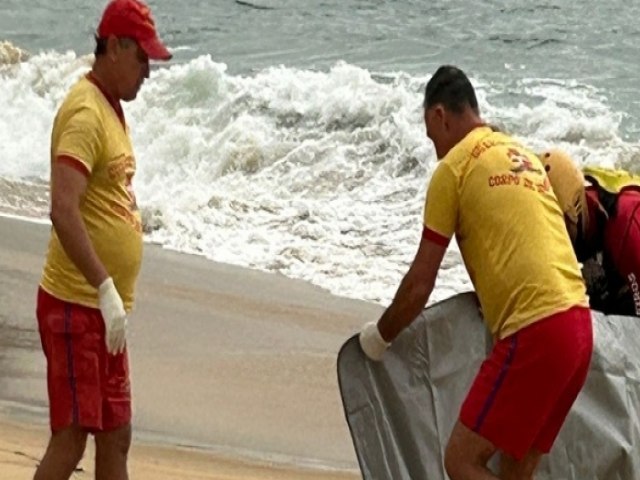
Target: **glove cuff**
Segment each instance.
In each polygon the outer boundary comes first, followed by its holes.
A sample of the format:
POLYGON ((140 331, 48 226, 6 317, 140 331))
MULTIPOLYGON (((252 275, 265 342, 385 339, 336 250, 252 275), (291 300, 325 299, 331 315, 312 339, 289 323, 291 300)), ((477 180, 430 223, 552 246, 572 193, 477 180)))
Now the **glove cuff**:
POLYGON ((377 361, 381 359, 384 353, 390 345, 390 343, 384 340, 380 333, 376 322, 368 322, 363 328, 359 337, 361 346, 366 355, 371 359, 377 361))
POLYGON ((387 348, 392 344, 386 341, 382 336, 377 325, 377 322, 370 322, 367 326, 370 331, 369 333, 372 340, 374 340, 377 345, 381 347, 387 348))
POLYGON ((115 289, 115 285, 113 281, 112 277, 107 277, 100 285, 98 288, 98 292, 101 296, 105 294, 109 291, 113 289, 115 289))

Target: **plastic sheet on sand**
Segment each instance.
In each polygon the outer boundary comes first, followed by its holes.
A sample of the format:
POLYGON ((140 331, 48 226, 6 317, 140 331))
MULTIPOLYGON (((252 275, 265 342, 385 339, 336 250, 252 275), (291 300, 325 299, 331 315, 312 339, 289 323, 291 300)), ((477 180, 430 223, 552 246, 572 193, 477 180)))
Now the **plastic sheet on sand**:
MULTIPOLYGON (((343 404, 363 478, 367 480, 443 480, 448 478, 443 467, 444 448, 467 390, 492 342, 481 319, 474 293, 464 293, 429 307, 396 340, 381 363, 367 361, 355 336, 345 343, 338 356, 338 375, 343 404)), ((640 318, 609 316, 594 312, 594 330, 595 346, 588 378, 550 454, 543 459, 536 476, 536 480, 640 480, 640 318)))

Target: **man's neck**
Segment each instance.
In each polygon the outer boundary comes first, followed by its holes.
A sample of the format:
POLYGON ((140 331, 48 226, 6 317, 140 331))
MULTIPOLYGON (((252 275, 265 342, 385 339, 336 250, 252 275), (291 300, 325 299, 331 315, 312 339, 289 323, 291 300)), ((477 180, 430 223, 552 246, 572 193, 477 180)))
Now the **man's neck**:
POLYGON ((105 73, 104 69, 98 66, 98 68, 95 64, 88 76, 91 82, 95 84, 115 112, 123 126, 126 128, 126 123, 123 110, 119 98, 114 92, 114 88, 108 89, 109 85, 113 85, 113 82, 107 81, 110 77, 107 72, 105 80, 105 73))
POLYGON ((463 140, 470 132, 479 127, 486 126, 486 123, 479 117, 475 114, 467 113, 463 113, 463 119, 459 126, 455 136, 456 140, 456 144, 463 140))
POLYGON ((97 59, 94 64, 91 73, 93 77, 100 85, 102 91, 109 96, 109 100, 113 102, 118 102, 120 99, 116 89, 114 88, 114 84, 111 73, 104 64, 102 59, 97 59))

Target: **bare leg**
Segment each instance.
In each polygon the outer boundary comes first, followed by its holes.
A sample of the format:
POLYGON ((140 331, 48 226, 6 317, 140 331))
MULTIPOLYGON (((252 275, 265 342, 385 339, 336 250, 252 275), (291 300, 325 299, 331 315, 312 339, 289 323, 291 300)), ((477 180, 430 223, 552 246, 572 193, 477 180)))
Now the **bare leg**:
POLYGON ((96 448, 96 480, 128 480, 127 463, 128 454, 131 443, 131 425, 129 424, 109 432, 100 432, 95 434, 96 448))
POLYGON ((73 426, 52 434, 47 449, 43 458, 35 473, 34 480, 68 480, 71 476, 82 457, 86 446, 87 432, 77 427, 73 426))
POLYGON ((533 475, 540 461, 543 454, 536 450, 531 450, 519 461, 508 455, 502 453, 500 467, 501 474, 500 478, 503 480, 533 480, 533 475))
POLYGON ((487 462, 496 452, 496 447, 490 442, 468 428, 459 421, 455 425, 445 451, 445 468, 451 480, 500 480, 486 466, 487 462))

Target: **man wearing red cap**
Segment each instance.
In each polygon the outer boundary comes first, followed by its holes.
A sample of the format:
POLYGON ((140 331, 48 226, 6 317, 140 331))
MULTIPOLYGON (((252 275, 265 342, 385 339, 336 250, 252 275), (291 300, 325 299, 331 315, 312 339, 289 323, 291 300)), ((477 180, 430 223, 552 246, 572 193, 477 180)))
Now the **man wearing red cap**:
POLYGON ((51 143, 51 218, 53 226, 37 300, 37 315, 43 350, 47 361, 47 377, 52 435, 45 455, 35 475, 35 480, 69 479, 83 454, 88 433, 94 434, 96 446, 96 479, 127 480, 127 455, 131 440, 131 400, 126 341, 127 314, 133 306, 135 284, 142 258, 142 225, 132 185, 136 163, 121 102, 135 99, 144 80, 149 77, 149 60, 169 60, 171 55, 158 37, 149 8, 137 0, 112 0, 106 8, 96 34, 95 62, 91 71, 74 85, 59 109, 54 122, 51 143))

